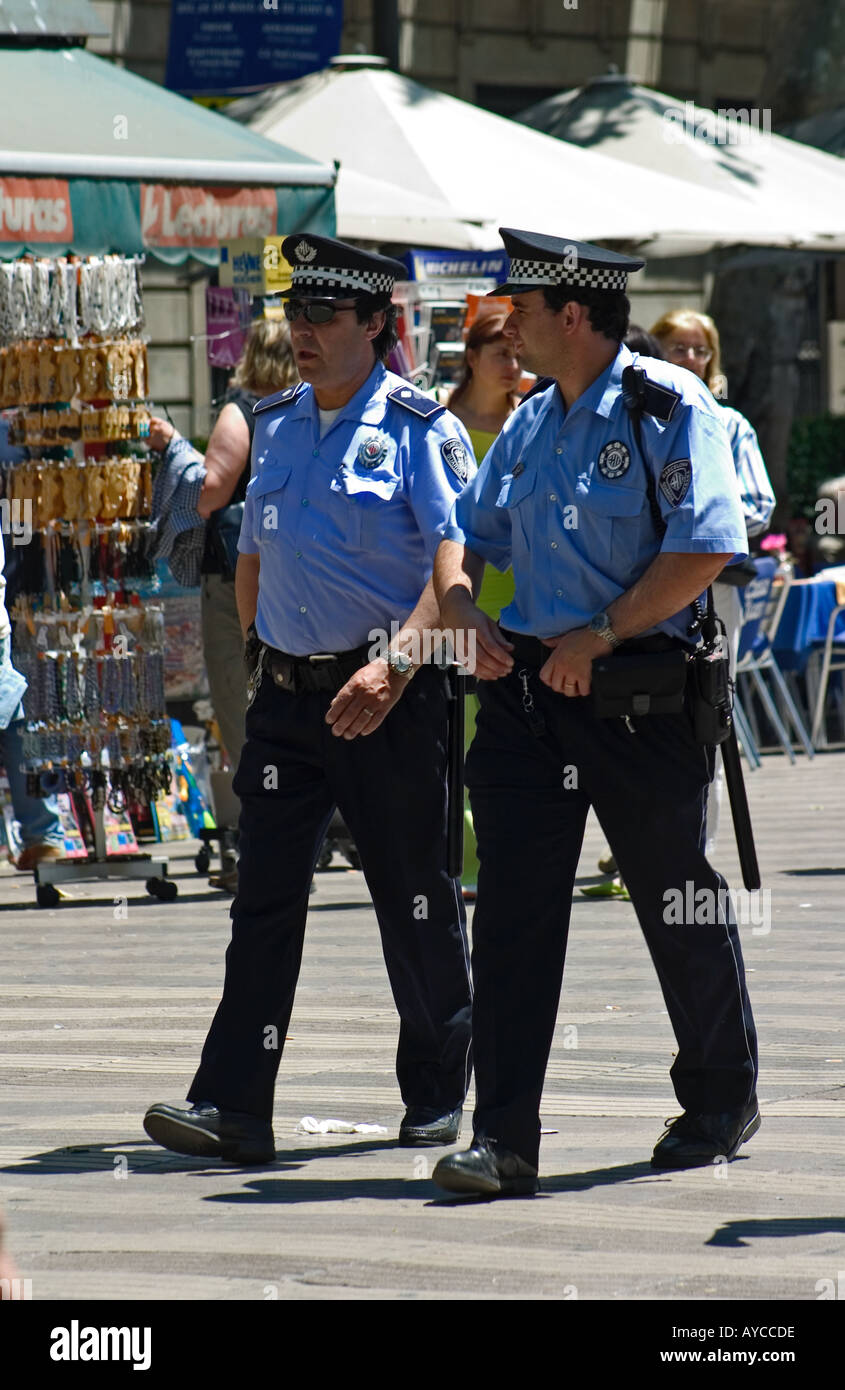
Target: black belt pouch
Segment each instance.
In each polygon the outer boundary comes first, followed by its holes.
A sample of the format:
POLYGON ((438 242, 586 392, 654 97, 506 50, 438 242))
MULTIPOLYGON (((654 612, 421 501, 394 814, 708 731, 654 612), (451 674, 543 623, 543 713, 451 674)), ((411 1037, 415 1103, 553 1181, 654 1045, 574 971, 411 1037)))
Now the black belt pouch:
POLYGON ((592 662, 591 687, 594 714, 602 718, 680 713, 684 707, 684 695, 687 681, 688 661, 686 653, 680 647, 669 650, 645 653, 617 653, 592 662))

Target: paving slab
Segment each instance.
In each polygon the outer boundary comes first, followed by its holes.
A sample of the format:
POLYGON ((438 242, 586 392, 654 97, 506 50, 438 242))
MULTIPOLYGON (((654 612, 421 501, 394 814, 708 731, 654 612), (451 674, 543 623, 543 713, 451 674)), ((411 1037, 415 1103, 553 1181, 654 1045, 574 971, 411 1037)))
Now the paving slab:
MULTIPOLYGON (((495 1202, 446 1199, 429 1177, 439 1152, 398 1149, 395 1134, 403 1111, 392 1067, 398 1028, 364 877, 339 861, 316 878, 298 992, 275 1099, 276 1163, 249 1170, 171 1155, 149 1142, 140 1122, 149 1102, 182 1099, 219 997, 231 902, 194 872, 192 842, 168 846, 180 898, 171 905, 147 897, 138 883, 79 883, 55 910, 35 907, 31 876, 0 871, 0 1194, 11 1249, 37 1300, 750 1300, 812 1302, 845 1267, 845 941, 845 752, 829 752, 793 766, 774 754, 747 781, 768 905, 767 919, 741 928, 760 1039, 762 1128, 733 1164, 681 1173, 654 1172, 647 1161, 666 1117, 679 1113, 668 1075, 675 1044, 653 969, 629 903, 575 897, 564 991, 543 1102, 542 1191, 536 1198, 495 1202), (304 1115, 383 1125, 385 1134, 316 1137, 296 1132, 304 1115)), ((724 817, 715 861, 733 885, 741 882, 729 819, 724 817)), ((579 886, 595 881, 602 835, 591 817, 579 871, 579 886)))

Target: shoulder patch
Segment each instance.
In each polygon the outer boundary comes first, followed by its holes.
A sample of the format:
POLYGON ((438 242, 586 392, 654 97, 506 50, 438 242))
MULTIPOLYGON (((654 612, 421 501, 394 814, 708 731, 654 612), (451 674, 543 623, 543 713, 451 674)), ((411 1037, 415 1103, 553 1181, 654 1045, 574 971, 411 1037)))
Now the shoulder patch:
POLYGON ((406 408, 420 418, 427 420, 431 419, 443 412, 445 407, 432 398, 417 391, 409 385, 397 387, 387 393, 387 399, 406 408))
POLYGON ((686 496, 692 479, 692 465, 690 459, 679 459, 665 465, 660 475, 658 484, 661 492, 671 506, 675 507, 679 506, 686 496))
POLYGON ((441 445, 441 454, 445 463, 462 484, 466 483, 469 475, 470 463, 466 448, 460 439, 452 436, 441 445))
POLYGON ((254 404, 252 412, 255 415, 265 410, 288 405, 296 399, 303 388, 303 383, 300 382, 282 391, 263 398, 254 404))

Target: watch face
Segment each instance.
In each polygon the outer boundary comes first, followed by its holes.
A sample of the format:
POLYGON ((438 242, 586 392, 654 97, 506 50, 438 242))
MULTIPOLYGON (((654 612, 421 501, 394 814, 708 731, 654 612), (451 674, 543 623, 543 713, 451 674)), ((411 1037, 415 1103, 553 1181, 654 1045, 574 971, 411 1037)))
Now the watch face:
POLYGON ((399 674, 406 674, 410 669, 412 664, 410 658, 402 652, 393 654, 389 663, 394 670, 399 674))
POLYGON ((593 616, 589 624, 589 628, 595 632, 600 632, 610 626, 610 620, 606 612, 602 612, 593 616))

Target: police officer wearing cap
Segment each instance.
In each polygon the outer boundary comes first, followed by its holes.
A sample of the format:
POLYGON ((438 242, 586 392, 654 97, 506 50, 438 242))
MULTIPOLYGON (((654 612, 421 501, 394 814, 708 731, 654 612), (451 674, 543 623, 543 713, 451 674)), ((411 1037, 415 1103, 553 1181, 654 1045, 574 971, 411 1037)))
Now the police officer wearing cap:
POLYGON ((574 880, 588 811, 593 806, 627 885, 655 965, 678 1046, 671 1076, 683 1113, 658 1142, 651 1160, 656 1167, 689 1167, 730 1158, 760 1124, 756 1103, 757 1047, 739 940, 724 882, 703 855, 706 794, 713 771, 713 748, 696 744, 689 712, 600 719, 591 700, 592 663, 624 647, 642 654, 696 643, 693 605, 728 561, 745 553, 745 531, 730 448, 717 403, 691 373, 651 359, 641 359, 650 382, 640 450, 622 388, 623 369, 637 361, 623 343, 628 321, 626 275, 644 263, 598 247, 505 228, 501 233, 511 259, 509 281, 495 293, 509 293, 515 306, 505 329, 525 367, 552 380, 516 410, 456 505, 434 568, 444 624, 476 633, 480 713, 466 771, 481 861, 473 929, 473 1038, 477 1101, 472 1149, 440 1160, 434 1179, 447 1190, 505 1197, 537 1191, 541 1095, 559 1001, 574 880), (486 561, 502 570, 513 563, 515 598, 495 625, 473 603, 486 561), (710 903, 715 912, 677 923, 677 889, 683 902, 710 903), (654 510, 649 502, 646 469, 653 480, 654 510))
POLYGON ((179 1152, 250 1164, 273 1159, 273 1093, 299 971, 311 874, 335 804, 354 838, 375 907, 389 978, 400 1020, 396 1070, 406 1111, 398 1137, 405 1146, 456 1141, 469 1077, 471 1000, 464 910, 458 883, 447 874, 446 795, 447 695, 443 670, 426 663, 426 635, 441 627, 430 570, 454 500, 475 470, 470 444, 458 419, 381 364, 396 340, 393 282, 406 273, 400 263, 325 237, 296 233, 281 248, 294 269, 285 305, 300 384, 257 403, 252 478, 247 492, 236 580, 239 613, 254 652, 245 744, 233 787, 241 799, 239 882, 222 996, 185 1106, 154 1105, 144 1126, 154 1140, 179 1152))

